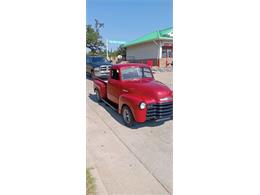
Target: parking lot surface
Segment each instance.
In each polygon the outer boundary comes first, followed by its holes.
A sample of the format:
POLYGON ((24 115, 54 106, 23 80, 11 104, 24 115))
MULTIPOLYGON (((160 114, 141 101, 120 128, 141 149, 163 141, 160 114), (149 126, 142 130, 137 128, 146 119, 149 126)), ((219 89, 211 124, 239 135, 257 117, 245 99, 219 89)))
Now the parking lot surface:
MULTIPOLYGON (((141 124, 137 124, 132 128, 125 127, 121 116, 103 103, 98 104, 96 101, 91 80, 86 79, 87 93, 87 134, 87 167, 93 167, 92 173, 96 179, 98 195, 165 195, 172 194, 172 120, 158 123, 154 122, 148 122, 141 124)), ((172 89, 172 72, 163 72, 154 74, 156 79, 166 84, 172 89)))

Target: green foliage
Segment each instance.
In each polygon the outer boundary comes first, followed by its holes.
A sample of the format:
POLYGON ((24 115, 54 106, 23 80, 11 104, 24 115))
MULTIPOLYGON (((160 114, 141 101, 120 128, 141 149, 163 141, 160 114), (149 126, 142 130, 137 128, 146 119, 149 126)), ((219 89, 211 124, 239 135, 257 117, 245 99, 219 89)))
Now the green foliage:
POLYGON ((97 22, 99 21, 95 19, 95 29, 91 26, 93 25, 87 25, 86 30, 86 47, 90 49, 89 55, 90 54, 92 54, 93 55, 101 53, 104 48, 105 45, 102 40, 102 36, 100 35, 99 30, 100 28, 104 27, 104 24, 97 22))
POLYGON ((117 56, 119 55, 123 56, 126 56, 126 49, 127 48, 123 47, 123 45, 120 45, 118 49, 116 51, 117 56))
POLYGON ((96 186, 94 177, 92 176, 90 170, 93 168, 87 168, 86 175, 86 183, 87 191, 87 195, 95 195, 96 191, 96 186))
POLYGON ((110 51, 109 54, 109 56, 116 57, 119 55, 123 56, 124 58, 126 55, 126 48, 123 47, 123 45, 120 45, 118 49, 114 51, 110 51))

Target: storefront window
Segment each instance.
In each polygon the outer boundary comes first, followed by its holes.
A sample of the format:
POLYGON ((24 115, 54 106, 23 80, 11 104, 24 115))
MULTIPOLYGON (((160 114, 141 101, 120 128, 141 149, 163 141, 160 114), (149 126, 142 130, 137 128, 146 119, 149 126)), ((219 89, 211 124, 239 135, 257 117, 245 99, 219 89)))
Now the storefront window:
POLYGON ((167 49, 167 56, 168 58, 172 58, 172 49, 167 49))
POLYGON ((172 58, 172 47, 162 47, 162 58, 172 58))
POLYGON ((162 48, 162 58, 166 58, 167 54, 167 49, 166 48, 162 48))

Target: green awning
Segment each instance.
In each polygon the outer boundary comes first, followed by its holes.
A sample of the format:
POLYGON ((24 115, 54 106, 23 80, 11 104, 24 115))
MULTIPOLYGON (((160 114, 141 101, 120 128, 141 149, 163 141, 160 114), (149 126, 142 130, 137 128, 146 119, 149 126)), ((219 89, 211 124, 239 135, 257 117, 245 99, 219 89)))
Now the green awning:
POLYGON ((126 47, 138 44, 145 42, 147 42, 157 40, 170 40, 174 39, 172 37, 173 28, 171 27, 157 31, 152 32, 141 37, 135 40, 129 42, 125 44, 124 43, 124 47, 126 47))

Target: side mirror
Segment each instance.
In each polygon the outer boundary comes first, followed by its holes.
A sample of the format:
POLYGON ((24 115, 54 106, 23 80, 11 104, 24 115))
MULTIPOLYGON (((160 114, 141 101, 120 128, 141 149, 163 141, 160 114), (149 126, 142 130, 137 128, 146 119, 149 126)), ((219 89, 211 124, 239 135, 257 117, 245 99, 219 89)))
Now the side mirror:
POLYGON ((110 63, 112 63, 112 60, 109 60, 110 63))

